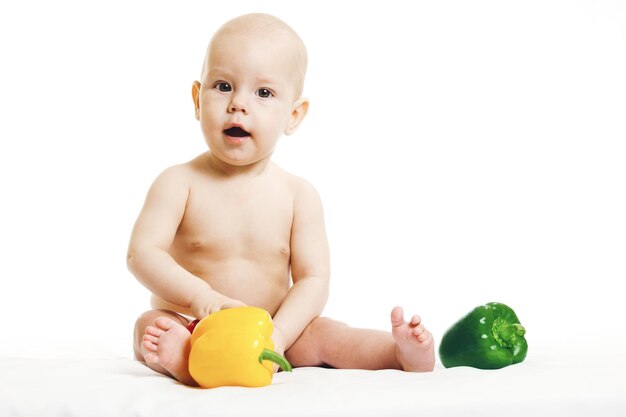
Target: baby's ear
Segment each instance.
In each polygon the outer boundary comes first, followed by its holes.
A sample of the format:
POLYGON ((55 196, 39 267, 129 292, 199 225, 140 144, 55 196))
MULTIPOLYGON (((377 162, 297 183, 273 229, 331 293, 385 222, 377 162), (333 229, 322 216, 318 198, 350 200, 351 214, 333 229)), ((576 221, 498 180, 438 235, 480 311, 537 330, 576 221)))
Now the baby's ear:
POLYGON ((284 133, 287 135, 290 135, 295 132, 299 125, 302 121, 306 115, 308 111, 309 103, 308 99, 304 98, 299 98, 294 104, 292 110, 290 119, 284 133))
POLYGON ((199 103, 201 86, 200 82, 196 81, 194 81, 192 85, 192 98, 194 103, 195 111, 195 117, 198 121, 200 119, 200 115, 199 113, 200 107, 199 103))

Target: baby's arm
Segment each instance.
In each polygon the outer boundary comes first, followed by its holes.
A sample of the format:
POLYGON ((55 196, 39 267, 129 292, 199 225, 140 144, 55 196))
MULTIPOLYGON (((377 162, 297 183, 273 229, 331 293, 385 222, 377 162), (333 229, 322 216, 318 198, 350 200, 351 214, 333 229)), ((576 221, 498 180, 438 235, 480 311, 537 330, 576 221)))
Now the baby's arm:
POLYGON ((175 166, 164 171, 154 182, 149 191, 143 208, 135 224, 130 241, 127 258, 128 268, 144 286, 160 298, 190 311, 198 318, 202 318, 211 313, 225 307, 232 307, 244 304, 217 293, 203 280, 184 269, 171 257, 168 251, 184 214, 189 191, 189 175, 185 166, 175 166))
POLYGON ((322 203, 316 190, 309 184, 299 179, 298 189, 294 202, 294 215, 291 240, 291 269, 293 284, 273 320, 286 351, 296 341, 302 332, 310 322, 321 314, 328 297, 330 268, 329 251, 324 221, 322 203))

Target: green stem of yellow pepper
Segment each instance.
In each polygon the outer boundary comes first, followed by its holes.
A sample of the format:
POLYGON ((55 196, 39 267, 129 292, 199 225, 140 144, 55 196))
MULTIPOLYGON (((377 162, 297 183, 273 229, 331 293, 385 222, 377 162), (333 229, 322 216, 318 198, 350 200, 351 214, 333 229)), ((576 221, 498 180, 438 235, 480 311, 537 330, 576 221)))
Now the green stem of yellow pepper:
POLYGON ((292 367, 285 357, 273 351, 268 349, 264 349, 259 357, 259 362, 262 362, 264 360, 268 360, 275 363, 285 371, 290 372, 292 371, 292 367))

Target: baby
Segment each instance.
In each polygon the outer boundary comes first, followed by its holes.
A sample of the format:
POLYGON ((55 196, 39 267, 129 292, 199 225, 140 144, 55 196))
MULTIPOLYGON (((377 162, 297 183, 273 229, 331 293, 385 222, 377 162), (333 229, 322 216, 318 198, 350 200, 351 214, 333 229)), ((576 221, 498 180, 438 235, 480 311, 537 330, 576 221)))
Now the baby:
POLYGON ((402 308, 396 306, 391 313, 391 332, 353 328, 328 318, 320 317, 328 296, 330 268, 329 251, 320 196, 309 183, 279 168, 269 160, 280 137, 294 133, 307 113, 309 102, 301 97, 307 64, 307 52, 299 36, 281 20, 265 14, 250 14, 233 19, 219 29, 209 44, 200 79, 191 85, 195 113, 209 150, 184 164, 167 168, 154 181, 132 232, 127 259, 129 269, 152 293, 152 310, 141 315, 135 325, 134 350, 137 359, 156 371, 172 377, 187 385, 196 385, 187 370, 191 335, 185 327, 193 320, 223 309, 247 305, 262 307, 273 317, 275 351, 284 354, 293 366, 329 366, 337 368, 400 369, 408 371, 431 371, 434 366, 434 340, 417 315, 406 323, 402 308))

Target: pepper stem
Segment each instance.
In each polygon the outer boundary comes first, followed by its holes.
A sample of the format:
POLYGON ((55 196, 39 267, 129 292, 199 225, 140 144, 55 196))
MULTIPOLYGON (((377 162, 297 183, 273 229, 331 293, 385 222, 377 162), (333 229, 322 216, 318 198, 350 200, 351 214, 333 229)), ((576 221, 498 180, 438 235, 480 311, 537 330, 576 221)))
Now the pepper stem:
POLYGON ((525 328, 521 324, 517 323, 508 323, 500 319, 495 319, 493 327, 493 333, 494 337, 498 343, 502 346, 507 348, 511 348, 515 343, 518 337, 522 337, 526 333, 525 328))
POLYGON ((292 367, 285 357, 279 354, 272 350, 264 349, 259 357, 259 362, 262 362, 264 360, 268 360, 277 364, 281 368, 285 371, 290 372, 292 371, 292 367))

